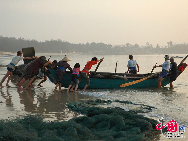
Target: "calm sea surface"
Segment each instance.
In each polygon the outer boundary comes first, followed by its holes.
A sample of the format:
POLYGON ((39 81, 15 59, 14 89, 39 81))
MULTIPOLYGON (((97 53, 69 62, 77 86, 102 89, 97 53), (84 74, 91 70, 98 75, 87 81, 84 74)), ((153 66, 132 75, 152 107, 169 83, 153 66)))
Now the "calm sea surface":
MULTIPOLYGON (((150 117, 159 118, 163 117, 165 120, 169 121, 173 119, 177 121, 178 124, 184 125, 188 128, 188 67, 177 79, 173 84, 175 89, 170 90, 168 85, 164 88, 160 90, 156 89, 126 89, 116 90, 106 89, 102 90, 92 89, 88 89, 85 93, 79 90, 77 94, 73 93, 66 93, 66 91, 60 92, 55 93, 53 92, 55 85, 47 81, 42 84, 44 88, 37 88, 26 91, 18 92, 16 88, 18 77, 14 76, 10 82, 11 88, 5 88, 0 89, 1 96, 0 97, 0 119, 12 119, 10 118, 31 114, 39 114, 43 116, 47 120, 56 120, 58 121, 67 120, 80 114, 70 111, 67 107, 67 103, 84 100, 91 99, 101 98, 102 99, 128 101, 139 104, 143 104, 156 107, 150 112, 143 115, 150 117)), ((127 69, 128 55, 96 55, 96 57, 100 59, 100 58, 104 57, 104 60, 99 67, 98 71, 105 72, 114 72, 116 63, 118 60, 117 71, 118 73, 122 73, 128 70, 127 69)), ((134 55, 134 59, 136 60, 140 67, 140 73, 150 73, 155 63, 162 64, 164 61, 164 55, 134 55)), ((68 63, 73 67, 76 62, 80 63, 82 70, 85 65, 94 55, 89 55, 67 54, 67 57, 72 60, 68 63)), ((120 107, 126 110, 133 109, 142 109, 142 106, 137 106, 129 104, 122 104, 114 102, 111 106, 114 107, 120 107)), ((51 61, 56 60, 61 60, 65 54, 45 54, 40 53, 35 55, 39 56, 44 55, 48 58, 51 55, 51 61)), ((11 60, 13 56, 0 55, 0 65, 7 65, 11 60)), ((6 67, 0 67, 0 80, 6 72, 6 67)), ((183 58, 175 58, 175 62, 179 63, 183 58)), ((161 71, 161 68, 156 68, 153 72, 161 71)), ((186 54, 179 54, 178 56, 186 57, 186 54)), ((40 79, 34 83, 35 87, 40 81, 40 79)), ((96 65, 91 68, 95 71, 96 65)), ((173 57, 173 54, 169 55, 173 57)), ((5 86, 5 82, 2 84, 5 86)), ((188 63, 188 60, 185 61, 188 63)), ((24 62, 20 62, 20 64, 24 62)))

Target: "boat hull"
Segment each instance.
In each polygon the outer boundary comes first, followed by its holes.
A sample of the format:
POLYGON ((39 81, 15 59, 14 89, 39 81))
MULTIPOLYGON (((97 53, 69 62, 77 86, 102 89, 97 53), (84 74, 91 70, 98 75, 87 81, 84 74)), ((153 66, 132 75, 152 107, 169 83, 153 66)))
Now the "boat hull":
MULTIPOLYGON (((138 80, 143 78, 144 77, 134 78, 136 77, 126 79, 118 78, 107 78, 101 77, 103 78, 95 77, 91 76, 90 79, 90 85, 86 88, 89 89, 115 89, 132 88, 157 88, 158 85, 157 82, 158 77, 153 77, 145 80, 136 84, 125 87, 120 87, 121 84, 127 83, 138 80)), ((62 87, 68 88, 68 87, 70 84, 71 78, 71 74, 69 73, 65 73, 64 77, 62 81, 62 87)), ((48 73, 46 74, 49 79, 53 82, 53 77, 56 81, 57 80, 56 73, 56 71, 51 69, 50 68, 50 72, 51 74, 48 73)), ((83 79, 79 84, 78 88, 79 88, 83 89, 86 83, 87 82, 83 79)), ((167 85, 169 83, 169 79, 167 78, 165 78, 162 82, 161 84, 163 87, 167 85)))

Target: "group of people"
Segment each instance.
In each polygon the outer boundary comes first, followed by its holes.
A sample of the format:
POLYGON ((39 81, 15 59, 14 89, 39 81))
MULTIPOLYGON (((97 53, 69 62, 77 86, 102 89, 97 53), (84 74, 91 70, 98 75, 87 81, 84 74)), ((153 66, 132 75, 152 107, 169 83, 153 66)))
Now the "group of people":
POLYGON ((57 78, 55 89, 54 91, 57 91, 58 86, 59 87, 59 91, 61 91, 61 84, 67 68, 70 70, 71 74, 71 81, 68 89, 67 92, 72 91, 77 91, 78 85, 80 81, 81 83, 82 79, 85 79, 86 80, 86 84, 83 90, 84 92, 90 83, 89 75, 89 71, 93 65, 97 64, 97 62, 104 60, 102 59, 99 60, 95 57, 93 57, 90 62, 89 60, 82 71, 80 69, 80 64, 78 63, 75 64, 73 70, 68 63, 68 61, 70 61, 66 55, 65 56, 63 59, 58 62, 55 60, 51 63, 52 62, 48 60, 47 61, 45 56, 35 57, 22 57, 22 53, 23 52, 19 51, 17 52, 17 56, 13 57, 12 61, 8 64, 7 68, 7 72, 5 76, 3 78, 0 83, 0 87, 3 87, 2 84, 8 76, 8 79, 6 85, 7 87, 11 87, 9 86, 9 82, 13 74, 12 72, 15 70, 15 66, 17 65, 20 60, 25 59, 34 59, 34 60, 27 64, 24 69, 21 79, 18 81, 17 85, 17 89, 21 91, 21 87, 26 80, 29 80, 25 88, 25 89, 29 89, 34 81, 39 78, 45 78, 36 86, 41 86, 41 83, 45 82, 47 79, 48 78, 44 75, 44 71, 47 71, 48 69, 47 65, 51 64, 51 69, 55 69, 57 78))
POLYGON ((156 66, 156 65, 152 67, 154 68, 158 67, 162 67, 162 71, 160 75, 159 76, 158 81, 157 79, 158 84, 158 88, 161 88, 161 83, 165 77, 166 78, 168 75, 169 73, 170 75, 169 74, 170 83, 170 88, 173 88, 173 86, 172 82, 176 80, 178 74, 177 69, 177 65, 175 61, 174 63, 174 57, 169 58, 169 55, 165 55, 165 62, 163 64, 156 66))
MULTIPOLYGON (((44 70, 48 70, 47 65, 52 64, 50 68, 55 69, 56 69, 56 74, 57 78, 56 85, 54 91, 58 91, 57 90, 59 86, 59 91, 61 91, 61 86, 64 75, 67 68, 70 70, 71 74, 71 81, 69 87, 68 86, 67 92, 72 91, 77 91, 78 85, 82 80, 82 79, 86 79, 86 84, 83 90, 84 92, 90 83, 89 75, 89 71, 93 65, 98 64, 96 63, 103 60, 103 58, 99 60, 95 57, 92 58, 91 61, 88 61, 83 70, 80 70, 80 64, 78 63, 75 64, 73 70, 68 63, 68 61, 72 61, 65 55, 63 59, 58 62, 55 60, 51 63, 52 62, 48 60, 47 61, 45 56, 37 57, 22 57, 22 52, 18 50, 17 55, 17 56, 13 57, 12 61, 8 64, 7 68, 7 72, 5 76, 3 78, 0 83, 0 87, 2 87, 2 84, 8 76, 8 79, 6 85, 8 87, 10 87, 9 82, 13 74, 11 73, 14 71, 15 67, 20 60, 25 59, 34 59, 34 60, 25 66, 25 70, 22 77, 17 84, 17 88, 21 90, 21 87, 26 80, 29 80, 25 89, 28 89, 37 78, 44 78, 38 85, 38 86, 42 86, 40 84, 47 80, 47 78, 44 74, 44 70)), ((158 81, 158 88, 161 88, 161 83, 166 76, 170 73, 170 87, 173 88, 172 82, 176 80, 177 74, 177 65, 174 61, 174 57, 169 58, 169 55, 165 55, 165 61, 162 65, 154 66, 152 67, 154 68, 158 67, 162 67, 162 72, 159 76, 158 81)), ((127 65, 128 69, 127 73, 131 73, 136 74, 139 72, 139 66, 136 61, 137 60, 133 60, 133 55, 129 55, 129 60, 127 65)))
POLYGON ((73 70, 67 62, 70 61, 66 55, 62 60, 57 63, 56 66, 58 67, 56 72, 57 80, 55 88, 54 92, 55 90, 56 92, 58 87, 59 87, 59 91, 61 91, 61 85, 65 72, 66 69, 68 68, 70 70, 71 74, 71 81, 69 86, 67 90, 67 92, 72 91, 77 91, 78 85, 82 80, 83 79, 87 80, 86 81, 86 84, 83 90, 84 92, 89 85, 90 84, 89 71, 93 65, 97 64, 97 62, 104 60, 102 59, 99 60, 95 57, 93 57, 90 62, 89 60, 82 71, 80 69, 80 64, 78 63, 75 64, 73 70))
MULTIPOLYGON (((173 86, 172 82, 176 80, 178 74, 177 69, 177 65, 175 61, 174 63, 174 57, 169 58, 169 55, 165 55, 165 62, 163 64, 156 66, 158 65, 153 66, 153 69, 157 67, 162 67, 162 72, 161 72, 157 81, 158 85, 158 88, 161 88, 161 82, 162 82, 164 78, 169 76, 170 88, 173 88, 173 86)), ((128 62, 128 66, 127 64, 128 69, 127 73, 130 73, 137 74, 138 71, 139 73, 139 66, 136 61, 137 60, 133 60, 133 56, 131 55, 129 55, 129 59, 130 59, 128 62)))
POLYGON ((19 51, 17 52, 17 56, 13 57, 12 61, 8 64, 7 68, 7 72, 3 78, 0 83, 0 87, 2 87, 2 83, 4 82, 7 77, 8 77, 8 79, 6 85, 7 87, 11 87, 9 86, 9 82, 11 78, 13 75, 13 71, 15 70, 15 66, 17 65, 20 60, 25 59, 35 59, 35 57, 22 57, 22 53, 23 52, 19 51))
MULTIPOLYGON (((4 87, 2 85, 5 80, 6 80, 7 76, 8 78, 6 85, 7 87, 11 87, 9 86, 9 82, 11 78, 13 75, 13 71, 15 70, 15 66, 17 65, 20 60, 25 59, 35 59, 29 63, 25 66, 23 71, 22 74, 21 79, 18 81, 17 86, 18 90, 21 90, 21 87, 26 80, 29 80, 25 88, 26 89, 28 89, 36 79, 41 77, 41 74, 40 71, 44 68, 50 64, 51 64, 51 61, 46 61, 46 57, 45 56, 35 57, 22 57, 22 53, 23 52, 19 51, 17 52, 17 56, 13 57, 12 61, 7 65, 7 72, 3 78, 0 83, 0 88, 4 87)), ((44 76, 43 75, 42 77, 44 77, 44 81, 43 79, 38 85, 38 86, 42 86, 40 84, 48 79, 44 76)), ((53 61, 52 65, 53 67, 53 63, 56 61, 53 61)))

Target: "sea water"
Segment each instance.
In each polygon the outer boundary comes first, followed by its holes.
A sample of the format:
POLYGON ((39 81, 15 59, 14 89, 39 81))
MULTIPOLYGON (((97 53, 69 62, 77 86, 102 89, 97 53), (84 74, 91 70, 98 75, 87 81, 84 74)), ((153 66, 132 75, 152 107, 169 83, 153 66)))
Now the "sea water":
MULTIPOLYGON (((55 85, 48 80, 46 82, 42 83, 43 87, 38 89, 36 86, 42 79, 38 79, 34 84, 35 88, 27 91, 17 91, 16 84, 19 78, 15 76, 12 78, 10 83, 11 87, 9 88, 4 87, 0 90, 1 94, 0 99, 0 119, 9 119, 21 116, 28 115, 38 114, 42 115, 45 120, 54 121, 63 121, 68 120, 74 117, 81 116, 80 114, 72 111, 67 107, 67 104, 76 101, 81 101, 89 99, 94 99, 98 98, 115 101, 109 106, 116 107, 120 107, 126 110, 143 109, 143 105, 148 105, 154 107, 151 112, 143 113, 143 115, 148 117, 160 119, 162 118, 167 121, 176 120, 178 124, 188 127, 188 110, 187 106, 188 100, 188 67, 177 79, 173 84, 175 89, 170 89, 168 84, 165 88, 159 89, 155 88, 135 89, 131 89, 127 88, 123 89, 87 89, 84 93, 80 90, 76 93, 67 93, 65 88, 65 91, 53 93, 55 85), (125 101, 129 101, 136 104, 126 104, 115 102, 116 100, 125 101)), ((129 59, 127 55, 91 55, 81 54, 45 53, 36 53, 37 56, 45 55, 47 58, 51 56, 50 61, 56 60, 59 61, 66 55, 71 61, 68 62, 72 68, 75 63, 80 63, 80 68, 83 69, 86 63, 92 59, 92 57, 96 57, 99 59, 104 57, 103 61, 100 65, 97 71, 100 72, 115 72, 116 62, 117 64, 117 73, 123 73, 127 71, 127 63, 129 59)), ((136 60, 140 68, 139 74, 144 73, 150 73, 153 67, 156 63, 159 65, 165 61, 164 54, 158 55, 134 55, 134 60, 136 60)), ((13 56, 7 56, 0 55, 0 79, 2 79, 6 72, 6 67, 2 67, 10 62, 13 56)), ((175 58, 175 63, 176 61, 178 65, 183 58, 175 58)), ((161 68, 155 68, 154 71, 155 72, 161 71, 161 68)), ((186 54, 178 54, 178 56, 186 57, 186 54)), ((92 67, 91 71, 94 71, 97 65, 93 66, 92 67)), ((177 56, 177 54, 170 54, 170 56, 177 56)), ((19 62, 20 65, 24 62, 19 62)), ((6 81, 3 84, 5 87, 6 81)), ((188 60, 184 61, 188 63, 188 60)))

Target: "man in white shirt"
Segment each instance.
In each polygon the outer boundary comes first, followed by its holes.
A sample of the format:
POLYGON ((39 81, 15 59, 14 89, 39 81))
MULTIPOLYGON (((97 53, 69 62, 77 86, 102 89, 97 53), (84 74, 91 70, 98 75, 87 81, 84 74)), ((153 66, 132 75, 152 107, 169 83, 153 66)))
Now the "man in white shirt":
POLYGON ((137 60, 133 60, 133 56, 131 55, 129 55, 129 59, 130 59, 128 62, 128 66, 127 64, 128 69, 127 73, 130 73, 137 74, 138 71, 139 73, 139 66, 136 61, 137 60), (138 70, 136 70, 136 65, 137 67, 138 70))
POLYGON ((36 57, 22 57, 22 53, 23 52, 19 51, 17 52, 17 56, 13 57, 12 62, 11 60, 10 65, 9 63, 7 67, 7 71, 6 75, 5 75, 0 83, 0 88, 4 87, 2 85, 2 84, 8 76, 8 79, 6 85, 8 87, 10 87, 9 84, 8 84, 13 74, 12 75, 12 70, 13 72, 15 68, 15 64, 16 66, 18 62, 23 59, 32 59, 36 57))
POLYGON ((162 71, 160 75, 159 76, 158 81, 157 79, 158 84, 158 88, 161 88, 161 83, 166 76, 167 78, 167 76, 169 72, 170 66, 169 55, 165 55, 164 59, 165 57, 165 62, 161 65, 152 67, 154 68, 158 67, 162 67, 162 71))

